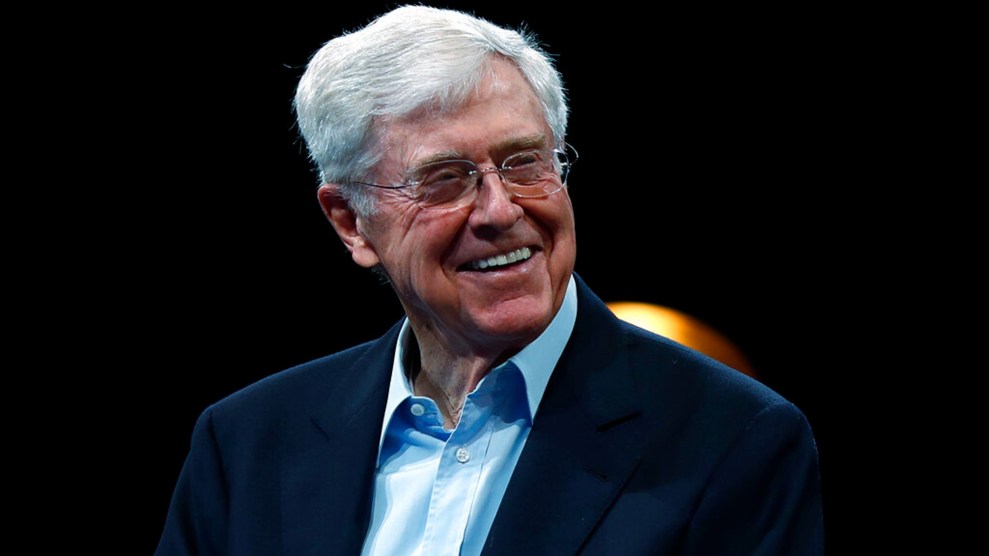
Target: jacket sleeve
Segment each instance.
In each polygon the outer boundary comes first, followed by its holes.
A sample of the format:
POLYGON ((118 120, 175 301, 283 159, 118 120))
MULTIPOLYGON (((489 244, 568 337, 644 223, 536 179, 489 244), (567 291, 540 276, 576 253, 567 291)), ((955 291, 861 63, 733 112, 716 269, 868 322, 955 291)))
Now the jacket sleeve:
POLYGON ((792 404, 780 403, 764 409, 756 415, 721 461, 709 481, 701 501, 691 521, 681 554, 693 556, 732 555, 761 556, 818 556, 823 554, 823 522, 820 494, 817 450, 810 427, 802 413, 792 404))
POLYGON ((171 502, 161 539, 154 556, 205 555, 224 555, 227 535, 228 499, 220 451, 213 431, 212 413, 208 408, 199 418, 194 429, 190 450, 179 477, 171 502))

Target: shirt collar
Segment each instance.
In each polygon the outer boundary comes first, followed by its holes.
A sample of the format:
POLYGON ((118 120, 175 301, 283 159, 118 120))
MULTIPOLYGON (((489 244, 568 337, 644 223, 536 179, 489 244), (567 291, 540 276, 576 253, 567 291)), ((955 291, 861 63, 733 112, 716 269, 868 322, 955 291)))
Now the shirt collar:
MULTIPOLYGON (((505 363, 512 362, 517 366, 525 380, 526 390, 531 414, 530 419, 534 417, 551 375, 570 337, 576 320, 577 306, 576 280, 571 275, 562 305, 550 324, 541 335, 505 363)), ((410 340, 412 331, 407 317, 400 331, 393 361, 393 366, 379 444, 384 440, 388 425, 395 410, 403 401, 415 393, 404 364, 405 347, 410 340)))

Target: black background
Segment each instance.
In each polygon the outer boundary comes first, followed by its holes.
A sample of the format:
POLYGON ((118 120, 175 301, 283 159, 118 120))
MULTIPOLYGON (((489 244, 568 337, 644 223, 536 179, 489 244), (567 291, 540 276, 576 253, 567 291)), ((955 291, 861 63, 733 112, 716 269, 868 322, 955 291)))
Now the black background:
MULTIPOLYGON (((849 283, 858 283, 869 246, 847 239, 859 216, 845 202, 861 185, 848 178, 867 154, 872 123, 868 117, 875 58, 853 22, 814 10, 759 12, 755 8, 663 10, 648 15, 621 5, 537 9, 524 2, 445 2, 507 26, 527 25, 556 58, 572 103, 568 139, 582 154, 570 180, 578 233, 577 271, 604 301, 637 300, 669 306, 700 318, 737 342, 763 380, 806 412, 819 443, 829 551, 839 554, 862 525, 861 481, 870 472, 849 440, 857 399, 869 368, 846 353, 850 349, 875 349, 860 342, 861 320, 870 318, 846 294, 849 283)), ((109 383, 137 402, 117 408, 144 431, 127 437, 128 454, 119 465, 141 470, 126 507, 138 509, 136 553, 148 553, 156 544, 196 417, 209 404, 271 373, 376 337, 402 315, 392 291, 352 263, 316 204, 316 180, 296 131, 291 105, 294 88, 310 55, 334 35, 361 27, 395 3, 366 2, 360 7, 330 7, 302 13, 258 10, 216 15, 176 11, 126 17, 104 36, 92 36, 77 81, 90 89, 87 125, 113 136, 99 161, 79 173, 104 177, 106 187, 90 189, 89 203, 106 205, 93 225, 113 270, 84 304, 112 320, 96 346, 109 383)))

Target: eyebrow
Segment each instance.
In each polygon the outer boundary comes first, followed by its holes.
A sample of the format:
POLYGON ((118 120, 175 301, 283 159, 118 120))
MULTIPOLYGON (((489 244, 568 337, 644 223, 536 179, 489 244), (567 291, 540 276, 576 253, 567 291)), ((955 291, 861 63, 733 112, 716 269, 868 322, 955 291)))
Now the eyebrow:
MULTIPOLYGON (((545 134, 540 133, 531 135, 519 137, 513 137, 495 144, 488 149, 491 153, 501 154, 536 148, 545 148, 547 144, 547 139, 545 134)), ((417 161, 412 164, 411 168, 417 168, 429 164, 453 160, 471 160, 462 151, 454 150, 445 150, 433 154, 417 161)))

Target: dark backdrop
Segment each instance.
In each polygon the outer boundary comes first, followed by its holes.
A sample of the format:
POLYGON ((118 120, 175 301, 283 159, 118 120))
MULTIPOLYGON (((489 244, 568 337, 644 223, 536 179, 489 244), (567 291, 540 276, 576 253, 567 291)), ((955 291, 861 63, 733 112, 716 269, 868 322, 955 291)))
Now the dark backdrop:
MULTIPOLYGON (((577 270, 605 301, 641 300, 673 307, 702 319, 732 338, 749 357, 762 380, 804 409, 815 431, 820 449, 828 540, 838 551, 856 524, 847 478, 855 473, 854 456, 837 429, 849 374, 845 327, 853 308, 840 288, 856 275, 840 232, 851 218, 837 200, 851 191, 846 169, 861 153, 843 138, 863 131, 852 115, 865 69, 849 46, 848 27, 837 27, 823 13, 665 10, 646 15, 632 9, 577 8, 537 9, 526 2, 448 2, 504 25, 527 24, 556 57, 570 95, 572 112, 568 139, 582 154, 570 181, 579 238, 577 270)), ((113 193, 132 207, 117 214, 106 240, 119 244, 120 271, 113 281, 136 293, 115 293, 114 364, 141 403, 136 418, 149 428, 130 442, 145 474, 131 501, 141 508, 140 551, 149 552, 156 543, 197 415, 209 404, 273 372, 378 336, 402 314, 390 290, 350 261, 316 204, 316 182, 295 129, 291 104, 294 87, 310 54, 340 31, 358 28, 394 3, 365 2, 366 7, 292 13, 252 11, 214 16, 185 12, 159 13, 121 26, 100 54, 116 84, 102 99, 113 118, 98 118, 116 138, 113 155, 125 189, 113 193), (122 50, 138 57, 138 63, 112 65, 122 50)))

